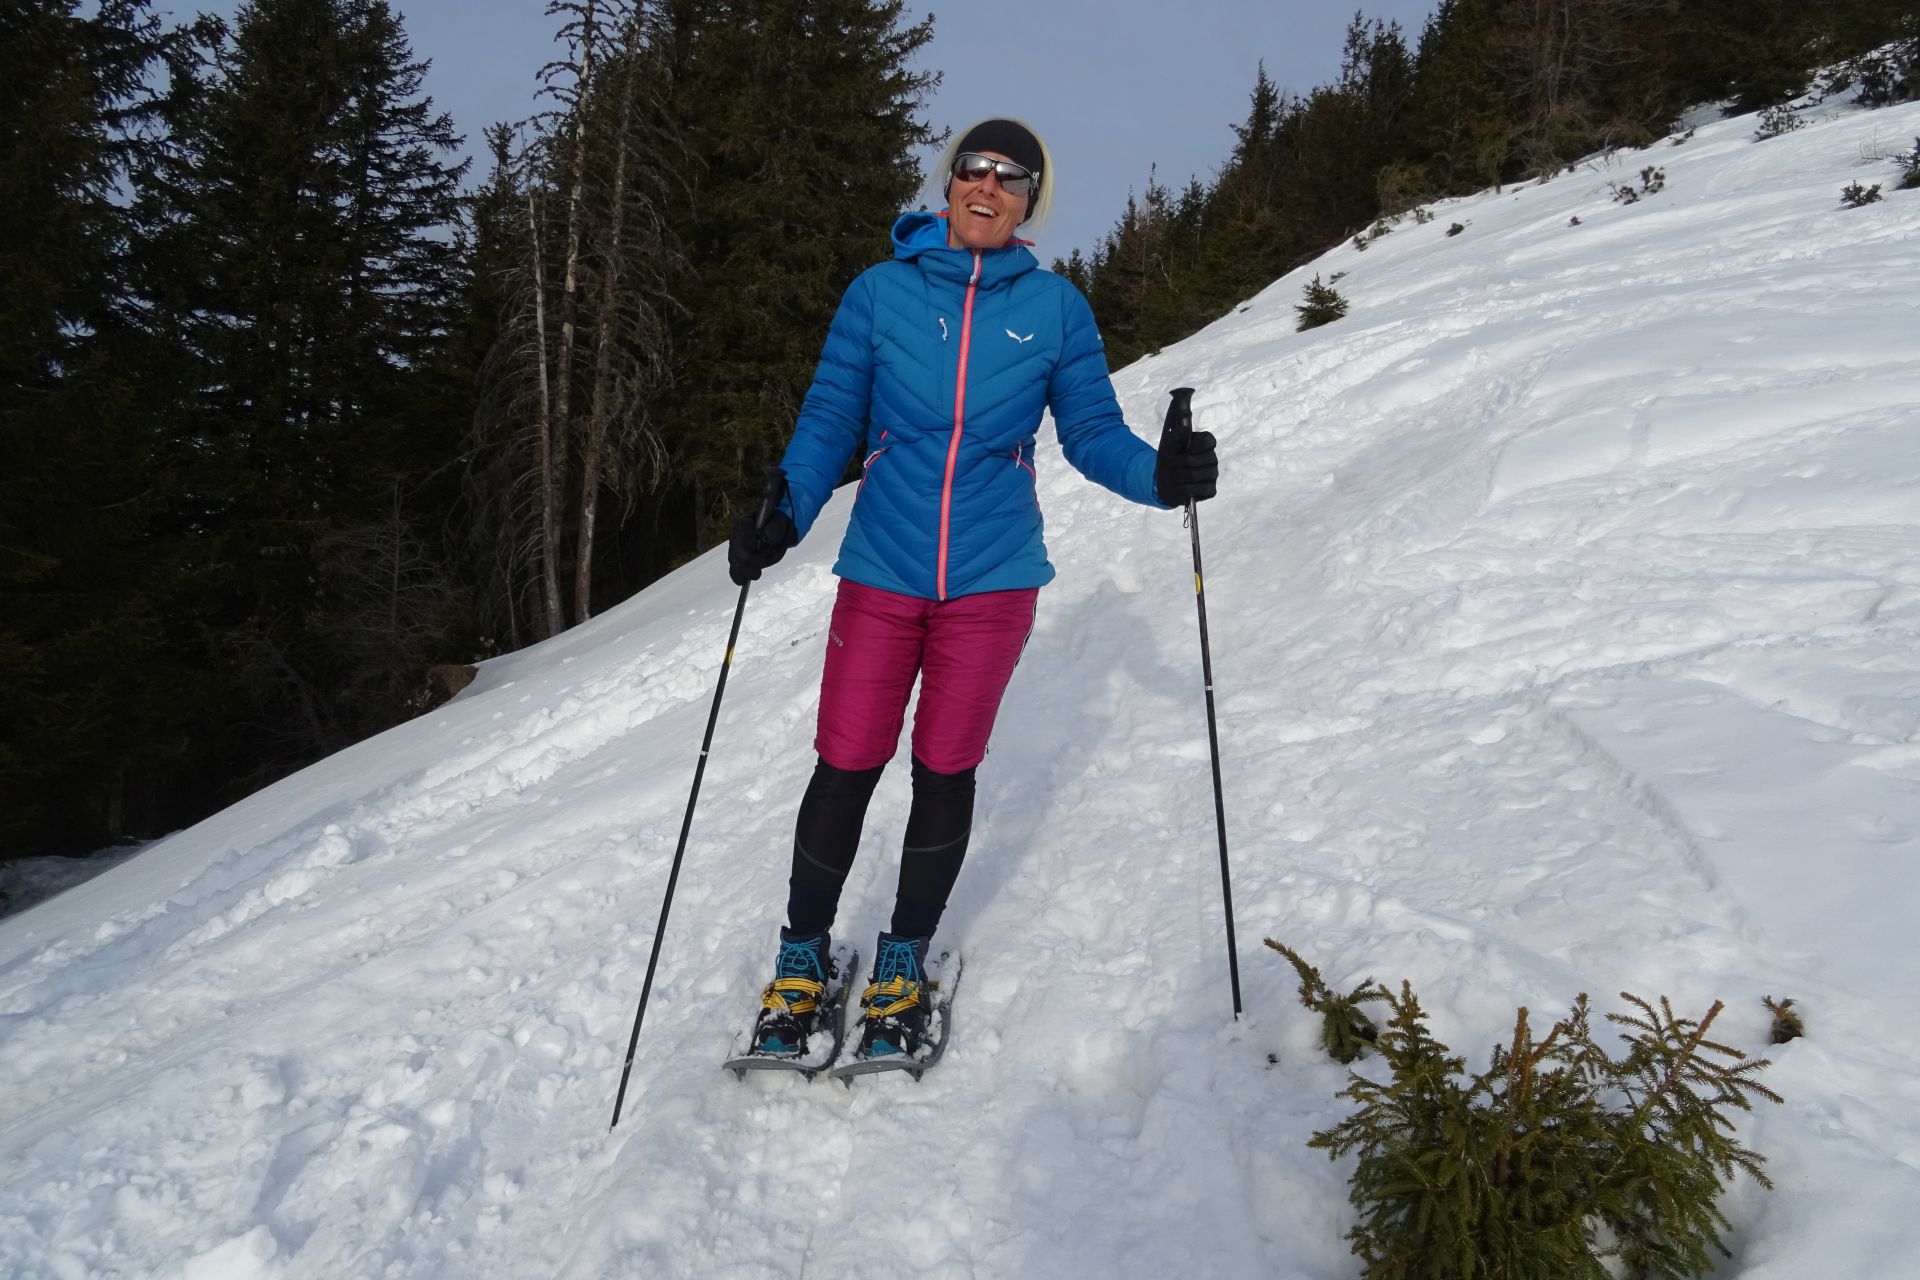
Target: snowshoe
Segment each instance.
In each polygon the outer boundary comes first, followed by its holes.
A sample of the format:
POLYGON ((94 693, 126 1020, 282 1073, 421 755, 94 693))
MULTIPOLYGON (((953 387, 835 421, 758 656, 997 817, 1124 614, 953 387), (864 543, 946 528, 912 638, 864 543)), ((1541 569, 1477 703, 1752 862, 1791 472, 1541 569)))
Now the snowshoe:
POLYGON ((858 965, 858 954, 831 948, 827 934, 793 935, 783 928, 775 977, 762 992, 761 1006, 748 1039, 746 1052, 730 1058, 722 1065, 742 1080, 747 1070, 794 1070, 810 1078, 837 1060, 845 1040, 844 1006, 848 977, 858 965))
POLYGON ((929 938, 907 938, 882 933, 873 975, 863 994, 859 1044, 855 1055, 830 1072, 850 1085, 852 1076, 895 1070, 906 1070, 917 1081, 943 1054, 951 1022, 951 1000, 961 969, 959 953, 948 951, 928 958, 929 938))

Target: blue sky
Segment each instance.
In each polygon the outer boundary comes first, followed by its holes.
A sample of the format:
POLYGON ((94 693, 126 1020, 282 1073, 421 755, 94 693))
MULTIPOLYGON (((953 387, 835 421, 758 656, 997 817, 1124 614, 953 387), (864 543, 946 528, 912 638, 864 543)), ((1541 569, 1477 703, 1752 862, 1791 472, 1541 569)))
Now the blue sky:
MULTIPOLYGON (((1344 30, 1354 6, 1254 0, 1180 0, 1177 4, 1127 5, 1104 0, 975 0, 948 8, 911 2, 909 19, 935 12, 935 40, 921 53, 921 64, 945 75, 927 110, 934 127, 962 127, 986 115, 1024 117, 1046 136, 1055 156, 1056 204, 1052 224, 1034 236, 1042 262, 1093 247, 1119 217, 1129 192, 1144 190, 1150 166, 1158 163, 1161 180, 1177 190, 1192 175, 1209 178, 1233 145, 1232 125, 1244 119, 1259 62, 1282 88, 1304 92, 1336 75, 1344 30)), ((418 56, 432 61, 428 90, 478 151, 486 124, 532 113, 538 68, 558 52, 543 0, 418 0, 397 5, 418 56)), ((1431 0, 1378 0, 1366 15, 1401 22, 1411 46, 1433 6, 1431 0)), ((181 17, 199 8, 231 15, 233 0, 214 0, 202 6, 177 5, 181 17)), ((939 206, 937 184, 926 197, 939 206)))
MULTIPOLYGON (((1163 183, 1177 190, 1193 175, 1209 180, 1236 141, 1230 127, 1245 120, 1260 61, 1281 89, 1305 92, 1336 77, 1345 29, 1355 5, 1249 0, 1196 0, 1134 5, 1098 0, 977 0, 935 11, 935 39, 921 55, 925 65, 945 73, 929 112, 936 126, 962 127, 986 115, 1007 114, 1027 120, 1046 135, 1058 172, 1052 225, 1034 237, 1043 262, 1094 246, 1116 223, 1130 191, 1143 192, 1152 164, 1163 183)), ((1428 0, 1384 0, 1367 8, 1368 17, 1399 21, 1412 45, 1433 6, 1428 0)))

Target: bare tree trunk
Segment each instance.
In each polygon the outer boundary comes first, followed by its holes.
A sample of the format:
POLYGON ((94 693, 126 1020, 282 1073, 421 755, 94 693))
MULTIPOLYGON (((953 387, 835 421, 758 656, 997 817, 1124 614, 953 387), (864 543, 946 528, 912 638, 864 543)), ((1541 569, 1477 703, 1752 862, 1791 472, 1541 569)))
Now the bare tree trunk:
POLYGON ((387 586, 388 604, 387 626, 390 635, 398 635, 401 628, 401 605, 404 564, 403 555, 406 533, 403 516, 400 482, 396 477, 393 493, 391 536, 392 542, 387 586))
POLYGON ((589 416, 581 460, 580 512, 574 569, 574 614, 576 626, 590 617, 594 541, 601 484, 601 464, 614 397, 613 351, 627 193, 626 189, 635 69, 639 59, 637 17, 633 20, 626 51, 627 63, 622 85, 619 129, 614 139, 616 157, 609 198, 609 217, 597 298, 596 347, 589 416))
POLYGON ((1520 158, 1529 172, 1544 178, 1572 159, 1579 149, 1598 145, 1608 122, 1598 118, 1604 80, 1645 56, 1628 37, 1635 24, 1660 8, 1661 0, 1515 0, 1498 12, 1504 34, 1505 64, 1515 83, 1515 100, 1522 110, 1518 140, 1520 158))
MULTIPOLYGON (((595 372, 587 434, 580 461, 580 505, 574 569, 574 619, 576 625, 591 617, 591 589, 593 550, 601 482, 601 463, 610 403, 612 323, 609 315, 597 335, 595 372)), ((610 296, 603 299, 603 307, 610 311, 614 300, 610 296)))
MULTIPOLYGON (((549 477, 555 489, 550 501, 556 512, 564 511, 572 422, 571 394, 572 390, 583 213, 588 123, 596 39, 596 0, 587 0, 582 18, 576 92, 564 274, 559 304, 560 349, 556 359, 558 378, 555 388, 554 418, 560 430, 553 443, 554 468, 549 477)), ((563 617, 563 603, 556 598, 549 611, 557 619, 563 617)), ((556 526, 553 533, 553 546, 557 556, 563 532, 556 526)), ((562 621, 555 630, 565 628, 562 621)))
POLYGON ((545 636, 556 635, 565 628, 558 573, 560 518, 555 500, 561 492, 554 441, 556 430, 549 376, 549 347, 546 336, 544 265, 537 204, 531 190, 527 196, 529 227, 529 254, 532 265, 535 339, 538 392, 535 409, 538 464, 538 481, 541 498, 541 528, 539 551, 545 636))

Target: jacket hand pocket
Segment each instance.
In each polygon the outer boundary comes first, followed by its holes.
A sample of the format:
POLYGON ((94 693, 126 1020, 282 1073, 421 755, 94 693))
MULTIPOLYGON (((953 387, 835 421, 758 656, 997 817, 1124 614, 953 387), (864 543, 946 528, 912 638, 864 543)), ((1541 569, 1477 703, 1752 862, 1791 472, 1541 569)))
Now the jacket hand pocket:
POLYGON ((872 451, 863 462, 861 480, 856 492, 856 502, 862 493, 876 463, 890 446, 884 445, 872 451))

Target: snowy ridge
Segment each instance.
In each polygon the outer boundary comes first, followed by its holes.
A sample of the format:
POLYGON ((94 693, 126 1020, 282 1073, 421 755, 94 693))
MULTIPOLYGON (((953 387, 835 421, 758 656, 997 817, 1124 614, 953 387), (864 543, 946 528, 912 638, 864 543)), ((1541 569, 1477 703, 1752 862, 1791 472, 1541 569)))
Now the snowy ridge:
MULTIPOLYGON (((1778 1051, 1766 1081, 1788 1098, 1747 1125, 1779 1188, 1735 1187, 1729 1276, 1909 1275, 1920 1191, 1920 964, 1906 938, 1920 874, 1920 191, 1843 210, 1839 187, 1896 176, 1869 153, 1920 133, 1920 107, 1817 111, 1809 128, 1755 144, 1752 118, 1703 122, 1691 140, 1599 161, 1550 182, 1449 202, 1368 247, 1335 249, 1207 331, 1115 377, 1131 422, 1150 436, 1173 386, 1194 385, 1196 421, 1222 438, 1223 493, 1200 508, 1248 1018, 1230 1022, 1191 578, 1178 518, 1130 506, 1074 476, 1045 437, 1038 464, 1056 580, 982 771, 975 841, 942 935, 968 951, 968 987, 951 1050, 925 1083, 730 1079, 717 1068, 766 975, 809 747, 833 560, 851 492, 752 594, 621 1129, 604 1128, 735 597, 714 555, 549 645, 494 661, 454 704, 318 765, 0 927, 0 1274, 25 1278, 860 1276, 1351 1276, 1344 1171, 1302 1144, 1339 1115, 1340 1082, 1264 933, 1296 945, 1341 989, 1364 976, 1414 981, 1441 1037, 1479 1063, 1522 1003, 1548 1018, 1579 992, 1669 994, 1690 1015, 1724 998, 1723 1039, 1766 1053, 1763 994, 1797 998, 1811 1035, 1778 1051), (1292 308, 1308 278, 1336 273, 1353 311, 1336 325, 1297 335, 1292 308), (1655 164, 1666 189, 1623 207, 1608 191, 1655 164)), ((882 779, 838 934, 865 949, 889 908, 908 782, 902 767, 882 779)))

